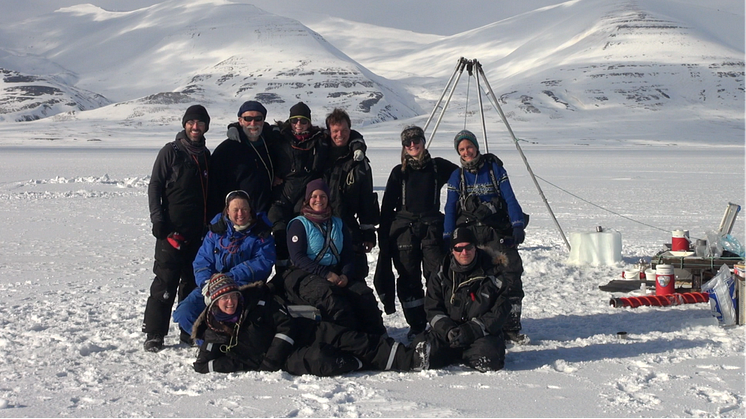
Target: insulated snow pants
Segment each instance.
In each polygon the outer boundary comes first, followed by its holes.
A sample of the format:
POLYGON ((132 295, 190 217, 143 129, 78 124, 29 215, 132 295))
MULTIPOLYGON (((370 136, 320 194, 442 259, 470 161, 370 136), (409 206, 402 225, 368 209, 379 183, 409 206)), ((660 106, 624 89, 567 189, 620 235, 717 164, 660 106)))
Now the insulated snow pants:
POLYGON ((178 301, 184 300, 196 286, 193 268, 192 264, 201 244, 200 240, 193 240, 185 243, 179 251, 172 246, 164 239, 156 241, 155 254, 155 260, 153 270, 155 277, 150 288, 150 295, 147 301, 143 320, 142 331, 148 334, 158 334, 165 336, 168 332, 173 304, 178 295, 178 301))
POLYGON ((383 323, 382 315, 372 289, 367 286, 364 281, 350 279, 347 287, 340 287, 333 284, 321 277, 296 268, 290 268, 284 276, 283 287, 288 300, 291 304, 312 305, 320 310, 323 319, 351 329, 367 333, 379 335, 386 334, 386 329, 383 323))

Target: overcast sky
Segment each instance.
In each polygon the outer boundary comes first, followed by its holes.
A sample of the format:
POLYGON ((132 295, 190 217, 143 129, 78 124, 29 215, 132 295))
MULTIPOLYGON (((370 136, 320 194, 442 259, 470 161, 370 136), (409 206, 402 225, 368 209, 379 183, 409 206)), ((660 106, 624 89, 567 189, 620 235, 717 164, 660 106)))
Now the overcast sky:
MULTIPOLYGON (((237 3, 243 2, 252 4, 269 12, 303 21, 307 13, 319 13, 355 21, 402 29, 407 29, 417 32, 450 35, 489 24, 513 15, 533 10, 540 7, 564 2, 560 0, 532 0, 510 1, 480 0, 387 0, 365 1, 335 0, 233 0, 237 3)), ((3 0, 3 12, 0 16, 0 23, 21 20, 38 15, 50 13, 59 8, 79 4, 89 3, 111 11, 129 11, 162 2, 161 0, 61 0, 3 0)))

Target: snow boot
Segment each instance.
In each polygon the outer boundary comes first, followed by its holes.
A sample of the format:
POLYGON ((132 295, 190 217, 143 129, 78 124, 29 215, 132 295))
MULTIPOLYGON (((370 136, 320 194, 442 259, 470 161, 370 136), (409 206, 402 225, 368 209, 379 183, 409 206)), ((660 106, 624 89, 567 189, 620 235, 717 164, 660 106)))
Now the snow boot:
POLYGON ((147 334, 147 338, 143 345, 145 351, 152 352, 158 352, 163 349, 163 344, 164 340, 162 335, 158 334, 147 334))
POLYGON ((517 331, 504 331, 504 337, 507 342, 511 342, 517 344, 527 344, 531 341, 527 335, 523 334, 516 330, 517 331))

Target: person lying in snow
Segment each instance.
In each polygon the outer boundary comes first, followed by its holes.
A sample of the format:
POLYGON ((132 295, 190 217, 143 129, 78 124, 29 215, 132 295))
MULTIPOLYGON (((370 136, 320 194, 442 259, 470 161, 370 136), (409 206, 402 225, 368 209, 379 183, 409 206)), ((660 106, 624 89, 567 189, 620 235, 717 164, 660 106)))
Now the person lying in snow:
POLYGON ((196 372, 274 371, 283 370, 294 375, 312 374, 319 376, 334 376, 361 369, 408 371, 428 368, 428 345, 425 341, 415 348, 406 347, 390 338, 366 334, 325 321, 317 321, 302 317, 291 317, 287 309, 278 297, 272 295, 264 283, 253 283, 240 287, 227 275, 217 273, 210 278, 208 289, 211 302, 195 323, 192 338, 203 340, 196 360, 193 365, 196 372))

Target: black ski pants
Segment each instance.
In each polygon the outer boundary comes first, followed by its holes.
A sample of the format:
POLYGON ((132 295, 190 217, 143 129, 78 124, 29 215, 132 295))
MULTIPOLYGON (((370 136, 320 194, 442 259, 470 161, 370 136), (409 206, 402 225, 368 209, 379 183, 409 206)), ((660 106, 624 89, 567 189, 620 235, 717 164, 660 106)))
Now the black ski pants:
POLYGON ((346 287, 340 287, 317 275, 311 274, 301 269, 291 267, 286 272, 283 279, 283 287, 288 301, 292 304, 311 305, 319 309, 323 319, 351 329, 371 334, 380 335, 386 334, 386 329, 383 323, 382 315, 372 289, 362 280, 357 280, 350 278, 346 287))
POLYGON ((420 220, 411 221, 397 218, 392 224, 390 236, 393 245, 392 260, 398 274, 396 289, 407 323, 414 329, 424 329, 427 322, 424 306, 425 295, 423 285, 423 275, 426 282, 437 269, 443 258, 443 225, 442 218, 427 222, 420 220))
POLYGON ((295 320, 301 322, 301 334, 296 341, 297 349, 289 355, 283 368, 287 372, 296 375, 311 374, 319 376, 334 376, 361 369, 407 371, 413 369, 413 361, 414 351, 388 337, 364 333, 326 321, 316 322, 309 319, 299 318, 295 320))
POLYGON ((201 245, 201 240, 195 239, 183 244, 181 250, 177 250, 165 239, 156 241, 155 252, 155 260, 153 270, 155 277, 150 288, 150 295, 147 300, 142 328, 143 332, 149 334, 158 334, 164 336, 168 333, 172 307, 176 298, 181 301, 187 297, 196 286, 193 267, 192 263, 201 245))

